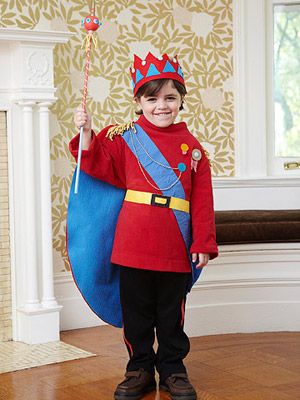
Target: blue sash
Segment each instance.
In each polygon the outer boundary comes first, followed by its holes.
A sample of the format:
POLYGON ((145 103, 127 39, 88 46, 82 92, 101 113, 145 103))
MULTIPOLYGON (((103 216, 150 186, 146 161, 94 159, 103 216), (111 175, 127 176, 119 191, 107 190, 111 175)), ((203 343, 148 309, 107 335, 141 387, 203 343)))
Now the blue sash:
MULTIPOLYGON (((73 179, 69 197, 67 224, 67 247, 72 273, 76 284, 85 300, 94 313, 107 323, 122 328, 122 317, 119 290, 119 267, 110 262, 112 250, 114 234, 119 213, 124 199, 125 191, 88 175, 80 170, 80 187, 78 193, 74 195, 75 173, 73 179)), ((153 159, 164 165, 170 165, 147 134, 139 125, 135 124, 137 130, 136 134, 126 130, 122 136, 133 153, 137 152, 138 158, 143 167, 151 177, 158 187, 164 188, 169 186, 178 178, 172 169, 163 169, 148 157, 136 139, 135 135, 153 159), (134 149, 132 143, 131 136, 133 139, 134 149)), ((175 216, 188 252, 190 245, 190 214, 181 211, 173 210, 175 216)), ((185 192, 179 180, 172 188, 162 191, 163 195, 185 199, 185 192)), ((201 270, 196 269, 192 262, 192 272, 189 290, 199 277, 201 270)))
MULTIPOLYGON (((164 190, 162 189, 168 187, 177 180, 177 176, 166 159, 155 144, 141 126, 136 123, 135 122, 136 134, 129 130, 124 132, 122 136, 133 153, 139 160, 143 167, 155 183, 157 187, 161 190, 164 196, 171 196, 183 199, 185 199, 185 191, 179 179, 176 184, 169 189, 164 190), (157 162, 170 168, 164 168, 152 161, 151 157, 153 159, 157 162), (148 154, 152 157, 148 156, 144 149, 147 149, 148 154)), ((171 210, 173 211, 187 249, 188 256, 190 259, 190 254, 189 250, 191 245, 190 220, 190 214, 179 210, 171 210)), ((202 270, 195 267, 196 263, 191 263, 192 277, 188 292, 201 274, 202 270)))

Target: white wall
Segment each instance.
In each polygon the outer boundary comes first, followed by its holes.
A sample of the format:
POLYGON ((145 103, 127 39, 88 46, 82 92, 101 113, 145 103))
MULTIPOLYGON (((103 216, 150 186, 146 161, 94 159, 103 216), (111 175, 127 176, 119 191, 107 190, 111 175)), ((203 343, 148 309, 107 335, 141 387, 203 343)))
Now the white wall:
POLYGON ((300 327, 300 319, 294 317, 300 313, 300 244, 274 244, 262 245, 221 246, 219 258, 211 262, 209 266, 204 270, 203 275, 189 297, 186 326, 189 334, 193 336, 222 333, 280 331, 298 331, 300 327))

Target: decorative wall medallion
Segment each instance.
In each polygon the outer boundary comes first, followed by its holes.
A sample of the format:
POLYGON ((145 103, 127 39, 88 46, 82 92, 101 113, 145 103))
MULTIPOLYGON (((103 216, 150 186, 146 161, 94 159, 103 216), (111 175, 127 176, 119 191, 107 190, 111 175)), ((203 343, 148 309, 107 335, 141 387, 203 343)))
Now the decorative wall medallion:
POLYGON ((30 53, 27 60, 28 73, 27 80, 29 84, 36 86, 40 86, 44 85, 51 86, 52 81, 51 77, 51 73, 49 57, 42 51, 35 51, 30 53))

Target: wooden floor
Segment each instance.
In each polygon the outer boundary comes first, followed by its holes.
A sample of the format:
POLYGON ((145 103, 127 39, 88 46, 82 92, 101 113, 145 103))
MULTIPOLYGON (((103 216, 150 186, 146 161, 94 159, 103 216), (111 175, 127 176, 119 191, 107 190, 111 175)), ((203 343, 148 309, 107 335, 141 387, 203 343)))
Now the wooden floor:
MULTIPOLYGON (((190 378, 196 389, 199 400, 293 400, 300 399, 300 333, 260 333, 210 336, 191 339, 191 351, 186 361, 190 378)), ((103 327, 63 332, 61 340, 97 354, 96 357, 72 361, 0 375, 0 400, 101 400, 112 399, 115 387, 119 381, 123 379, 124 368, 126 364, 127 356, 122 340, 121 330, 105 326, 103 327)), ((144 400, 168 400, 167 394, 157 392, 146 395, 144 400)))

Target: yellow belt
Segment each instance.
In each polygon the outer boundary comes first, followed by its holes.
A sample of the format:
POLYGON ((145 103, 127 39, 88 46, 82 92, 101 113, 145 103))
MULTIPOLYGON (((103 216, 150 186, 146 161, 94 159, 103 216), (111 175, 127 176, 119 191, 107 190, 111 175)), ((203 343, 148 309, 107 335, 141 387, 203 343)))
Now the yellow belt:
POLYGON ((169 196, 165 196, 148 192, 144 192, 132 190, 128 189, 125 197, 125 201, 137 203, 142 204, 146 204, 151 205, 183 211, 189 213, 189 201, 182 199, 169 196))

